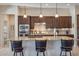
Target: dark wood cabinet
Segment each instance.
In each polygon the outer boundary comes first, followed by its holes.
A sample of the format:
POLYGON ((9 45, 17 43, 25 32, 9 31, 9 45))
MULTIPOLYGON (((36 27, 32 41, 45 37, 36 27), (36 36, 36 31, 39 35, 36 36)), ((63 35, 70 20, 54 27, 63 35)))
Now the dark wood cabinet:
MULTIPOLYGON (((72 28, 72 21, 71 16, 61 16, 57 18, 56 18, 53 16, 44 16, 43 18, 39 18, 39 16, 28 16, 27 18, 23 18, 23 16, 18 16, 18 25, 21 24, 29 24, 30 28, 29 30, 31 33, 31 29, 34 29, 34 24, 37 23, 42 23, 40 22, 45 23, 46 23, 46 28, 72 28)), ((78 24, 76 25, 79 25, 79 21, 78 19, 78 24)), ((78 28, 79 30, 79 26, 77 26, 78 28)), ((19 26, 17 27, 19 28, 19 26)), ((17 30, 19 31, 19 29, 17 30)), ((78 18, 79 20, 79 17, 78 18)))
POLYGON ((22 16, 18 16, 18 24, 30 24, 30 17, 29 16, 26 18, 25 18, 22 16))
POLYGON ((58 29, 59 28, 72 28, 72 21, 70 16, 60 16, 57 20, 56 18, 56 22, 59 24, 56 25, 58 29))
POLYGON ((77 15, 77 37, 79 40, 79 15, 77 15))
POLYGON ((37 16, 31 16, 30 23, 32 24, 30 25, 32 30, 34 28, 34 24, 37 23, 41 22, 40 21, 39 17, 37 16))
POLYGON ((46 23, 46 28, 54 28, 54 21, 55 17, 51 16, 46 16, 48 17, 45 16, 44 20, 46 23))
MULTIPOLYGON (((79 39, 79 15, 77 15, 77 39, 79 39)), ((77 44, 79 47, 79 40, 77 40, 77 44)))
MULTIPOLYGON (((53 17, 55 16, 44 16, 43 18, 39 18, 39 16, 28 16, 27 18, 23 18, 23 16, 18 16, 18 24, 29 24, 30 25, 30 29, 33 29, 34 28, 34 24, 37 23, 45 22, 46 24, 46 28, 72 28, 72 23, 71 16, 61 16, 58 18, 53 17)), ((79 29, 79 26, 78 27, 79 29)))
POLYGON ((40 22, 44 23, 42 22, 46 23, 46 28, 53 28, 53 24, 54 26, 53 21, 54 17, 50 16, 45 16, 42 18, 37 17, 39 16, 31 16, 31 26, 32 30, 34 27, 34 23, 42 23, 40 22))
POLYGON ((36 23, 45 22, 46 24, 46 28, 71 28, 72 27, 72 23, 71 16, 61 16, 58 18, 53 17, 55 16, 45 16, 42 18, 37 17, 39 16, 31 16, 31 28, 34 28, 34 23, 36 23))

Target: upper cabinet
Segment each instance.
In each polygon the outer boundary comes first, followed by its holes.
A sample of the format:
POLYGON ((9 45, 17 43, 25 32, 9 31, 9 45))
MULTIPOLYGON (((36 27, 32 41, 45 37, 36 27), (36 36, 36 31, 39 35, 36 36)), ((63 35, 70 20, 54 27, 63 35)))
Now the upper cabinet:
POLYGON ((72 28, 72 23, 71 16, 61 16, 58 18, 53 17, 55 16, 45 16, 42 18, 37 17, 39 16, 31 16, 31 28, 34 28, 34 23, 36 23, 45 22, 46 24, 46 28, 72 28))
POLYGON ((45 16, 42 18, 37 17, 39 16, 31 16, 31 28, 33 29, 34 28, 34 24, 37 23, 46 23, 46 28, 52 28, 53 26, 53 21, 54 17, 50 16, 45 16))
POLYGON ((57 24, 55 24, 56 28, 72 28, 72 21, 70 16, 60 16, 59 18, 55 19, 55 23, 57 24))
POLYGON ((77 36, 79 39, 79 15, 77 15, 77 36))
POLYGON ((18 24, 30 24, 30 17, 28 16, 27 18, 23 18, 23 16, 18 16, 18 24))
POLYGON ((19 16, 18 19, 19 22, 17 23, 22 24, 29 24, 31 29, 35 28, 34 27, 34 24, 37 23, 42 23, 40 22, 45 23, 46 23, 46 28, 72 28, 72 23, 71 16, 61 16, 58 18, 53 17, 55 16, 44 16, 43 18, 39 18, 39 16, 29 16, 26 18, 21 17, 23 16, 19 16))

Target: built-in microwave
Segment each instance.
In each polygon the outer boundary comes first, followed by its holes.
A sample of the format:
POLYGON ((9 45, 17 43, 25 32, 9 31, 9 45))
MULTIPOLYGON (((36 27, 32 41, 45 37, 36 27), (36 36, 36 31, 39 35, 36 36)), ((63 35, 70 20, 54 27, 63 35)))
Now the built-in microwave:
POLYGON ((29 33, 29 24, 19 24, 19 35, 28 35, 29 33))

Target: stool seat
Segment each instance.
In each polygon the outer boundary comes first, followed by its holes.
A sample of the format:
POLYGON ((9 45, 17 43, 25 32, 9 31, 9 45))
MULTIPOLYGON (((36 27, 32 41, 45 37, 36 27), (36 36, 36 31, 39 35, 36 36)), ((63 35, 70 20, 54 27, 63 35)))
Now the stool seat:
POLYGON ((37 57, 39 52, 43 52, 44 57, 45 55, 46 48, 47 40, 36 40, 35 42, 37 54, 37 57))
POLYGON ((74 40, 73 39, 71 40, 61 40, 61 49, 60 56, 61 56, 63 51, 65 51, 65 57, 67 54, 66 52, 70 52, 70 56, 71 56, 71 52, 74 44, 74 40))
POLYGON ((21 53, 19 54, 23 56, 24 55, 23 52, 22 41, 12 41, 11 43, 12 49, 13 52, 14 50, 14 57, 16 55, 17 57, 17 53, 21 53))

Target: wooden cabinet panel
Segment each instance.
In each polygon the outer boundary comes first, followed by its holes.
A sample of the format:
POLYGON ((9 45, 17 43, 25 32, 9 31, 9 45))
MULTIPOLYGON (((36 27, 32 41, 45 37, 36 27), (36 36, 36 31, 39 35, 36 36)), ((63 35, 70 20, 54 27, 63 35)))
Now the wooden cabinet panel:
POLYGON ((53 22, 55 18, 51 16, 45 16, 42 18, 37 17, 39 16, 31 16, 31 26, 32 30, 34 27, 34 23, 39 23, 43 22, 41 23, 45 22, 46 24, 46 28, 53 28, 54 27, 54 23, 53 22))
POLYGON ((23 18, 23 16, 18 16, 18 24, 30 24, 30 17, 28 16, 27 18, 23 18))
POLYGON ((34 27, 34 23, 36 23, 45 22, 46 24, 46 28, 71 28, 72 27, 71 23, 72 24, 71 16, 61 16, 58 18, 53 17, 55 16, 44 16, 43 18, 39 18, 39 16, 28 16, 26 19, 21 16, 19 16, 18 19, 19 22, 17 23, 22 24, 26 24, 24 23, 30 24, 30 28, 33 29, 34 27))
MULTIPOLYGON (((79 39, 79 15, 77 15, 77 39, 79 39)), ((77 44, 79 47, 79 40, 77 40, 77 44)))
POLYGON ((77 15, 77 37, 79 40, 79 15, 77 15))
POLYGON ((56 28, 71 28, 72 26, 72 21, 70 16, 61 16, 57 19, 56 19, 55 23, 56 21, 56 28))
POLYGON ((79 30, 79 15, 77 15, 77 27, 79 30))
POLYGON ((53 28, 54 26, 54 20, 53 22, 54 18, 55 17, 50 16, 46 16, 44 17, 44 21, 46 24, 46 28, 53 28))
POLYGON ((34 28, 34 24, 37 23, 41 22, 40 21, 39 17, 37 16, 31 16, 31 26, 30 24, 32 30, 34 28))

